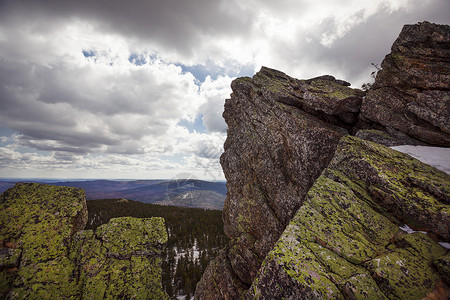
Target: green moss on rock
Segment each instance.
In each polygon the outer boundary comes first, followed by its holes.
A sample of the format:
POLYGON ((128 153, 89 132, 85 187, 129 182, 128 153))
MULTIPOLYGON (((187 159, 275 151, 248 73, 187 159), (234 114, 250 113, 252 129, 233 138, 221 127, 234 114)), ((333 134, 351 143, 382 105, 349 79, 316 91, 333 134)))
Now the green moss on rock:
POLYGON ((87 212, 84 191, 80 189, 37 184, 19 184, 2 194, 0 201, 0 210, 4 213, 0 214, 0 240, 17 248, 24 249, 22 256, 22 263, 35 263, 55 258, 64 254, 67 243, 77 226, 84 227, 87 217, 87 212), (82 224, 75 224, 78 215, 85 215, 86 218, 80 220, 82 224))
POLYGON ((53 298, 56 296, 69 299, 71 298, 75 299, 79 293, 79 286, 77 278, 73 276, 73 274, 75 267, 74 263, 66 257, 62 256, 47 262, 42 262, 19 267, 18 273, 20 285, 18 284, 21 293, 27 293, 26 299, 48 299, 53 298))
POLYGON ((446 251, 448 252, 446 254, 436 258, 433 260, 433 264, 438 271, 441 276, 443 276, 444 280, 446 281, 449 286, 450 284, 450 252, 446 251))
POLYGON ((266 257, 262 267, 248 294, 255 298, 276 295, 282 297, 304 297, 305 293, 312 298, 389 299, 421 299, 429 293, 442 276, 448 276, 448 257, 443 256, 447 251, 428 235, 422 233, 406 234, 398 228, 405 222, 412 227, 427 228, 436 236, 447 237, 442 229, 450 226, 446 212, 450 206, 444 202, 442 195, 448 195, 447 188, 449 176, 404 154, 374 143, 347 136, 342 139, 334 157, 328 167, 316 181, 307 194, 304 203, 297 212, 274 247, 266 257), (429 186, 417 183, 419 174, 429 174, 429 186), (432 261, 438 271, 432 267, 432 261))
POLYGON ((117 218, 98 228, 95 233, 91 230, 83 231, 87 217, 86 203, 84 193, 81 189, 35 184, 18 184, 0 196, 0 272, 0 296, 9 299, 163 299, 168 297, 163 291, 161 283, 161 260, 159 255, 168 238, 163 218, 138 219, 132 218, 117 218))
POLYGON ((108 223, 101 226, 94 232, 90 230, 82 231, 73 237, 71 248, 71 257, 77 262, 81 285, 81 299, 166 299, 167 295, 163 291, 161 283, 161 260, 159 256, 163 246, 167 241, 167 232, 162 218, 139 219, 128 217, 111 219, 108 223))
POLYGON ((414 255, 407 249, 398 249, 385 255, 380 256, 373 260, 369 261, 366 265, 379 286, 383 291, 387 295, 391 298, 408 299, 421 299, 427 295, 433 288, 435 284, 439 279, 438 274, 433 271, 428 261, 419 256, 414 255))
POLYGON ((409 248, 409 250, 417 256, 422 257, 427 260, 430 261, 435 258, 444 255, 446 252, 445 248, 444 248, 437 243, 430 237, 426 234, 419 232, 409 234, 403 234, 396 238, 395 243, 402 247, 409 248))
POLYGON ((123 256, 136 254, 137 255, 151 255, 160 254, 162 247, 167 241, 168 238, 163 218, 158 217, 146 219, 142 219, 127 217, 123 217, 121 218, 113 218, 108 223, 101 226, 95 232, 96 237, 102 241, 102 245, 107 251, 107 256, 123 256))
POLYGON ((67 249, 72 234, 85 225, 87 218, 87 211, 84 191, 80 189, 37 184, 20 183, 5 192, 0 197, 0 233, 1 245, 3 249, 8 248, 20 253, 20 260, 12 288, 9 298, 19 298, 42 299, 42 295, 59 295, 67 298, 75 294, 78 288, 75 279, 71 277, 74 269, 73 263, 66 257, 67 249))
POLYGON ((387 216, 397 218, 400 223, 406 223, 412 228, 431 232, 447 240, 450 238, 450 222, 449 205, 442 198, 449 193, 450 176, 407 155, 378 144, 353 137, 347 136, 341 140, 335 156, 330 164, 329 169, 332 171, 336 170, 348 176, 351 181, 357 182, 367 190, 373 202, 390 212, 387 216), (418 182, 431 182, 428 188, 418 182))

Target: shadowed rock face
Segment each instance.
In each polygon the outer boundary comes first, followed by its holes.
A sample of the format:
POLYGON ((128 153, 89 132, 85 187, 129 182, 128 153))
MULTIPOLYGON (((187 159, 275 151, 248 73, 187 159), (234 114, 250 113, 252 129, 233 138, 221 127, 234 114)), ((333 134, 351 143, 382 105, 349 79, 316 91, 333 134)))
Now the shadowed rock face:
POLYGON ((349 84, 327 75, 307 80, 294 79, 281 72, 263 67, 253 78, 239 78, 232 82, 233 93, 225 104, 224 118, 229 126, 221 162, 227 181, 228 192, 223 212, 225 231, 231 240, 227 248, 210 264, 196 289, 196 299, 388 299, 420 299, 431 293, 446 298, 449 294, 449 256, 439 242, 448 242, 450 226, 450 176, 408 156, 381 145, 422 144, 447 145, 448 99, 449 26, 422 23, 414 26, 405 26, 392 51, 403 55, 397 65, 389 63, 395 54, 388 55, 372 89, 364 99, 361 91, 348 88, 349 84), (404 224, 423 233, 406 234, 398 228, 404 224), (349 135, 362 128, 356 138, 349 135), (419 60, 425 67, 418 69, 419 60))
POLYGON ((361 109, 361 116, 362 120, 374 122, 386 127, 392 127, 417 139, 433 145, 450 147, 450 26, 432 24, 425 21, 416 25, 406 25, 393 45, 390 54, 386 56, 381 65, 382 70, 378 72, 374 86, 368 93, 363 102, 361 109))
MULTIPOLYGON (((217 286, 216 292, 224 298, 235 298, 226 291, 233 291, 233 295, 246 288, 252 283, 264 258, 273 246, 297 210, 302 205, 304 196, 331 159, 337 146, 339 139, 347 133, 346 128, 354 123, 362 98, 362 92, 348 87, 347 83, 335 79, 331 76, 325 76, 303 81, 292 78, 281 72, 264 67, 252 78, 239 78, 232 82, 233 95, 226 102, 223 116, 229 127, 221 162, 227 181, 228 194, 223 210, 224 227, 225 232, 231 239, 230 245, 212 266, 232 266, 215 274, 226 273, 229 278, 237 277, 239 281, 239 288, 217 286)), ((216 283, 204 281, 198 285, 197 297, 210 297, 216 283)), ((214 282, 221 281, 217 277, 214 282)), ((234 282, 229 280, 230 285, 234 282)))
POLYGON ((160 253, 163 245, 168 241, 163 218, 142 219, 126 218, 111 219, 109 223, 101 226, 95 232, 91 230, 83 231, 87 218, 87 209, 84 191, 80 189, 39 184, 17 184, 0 196, 0 297, 8 299, 46 299, 50 298, 97 299, 116 299, 120 298, 139 299, 162 299, 166 297, 161 285, 160 253))
POLYGON ((248 285, 243 284, 242 282, 233 271, 226 250, 222 250, 216 258, 212 261, 210 263, 204 273, 202 281, 196 286, 196 298, 199 297, 202 299, 240 299, 248 288, 248 285))
POLYGON ((332 157, 339 139, 346 133, 344 129, 322 121, 319 117, 306 113, 296 106, 306 105, 311 102, 294 95, 300 93, 301 87, 307 94, 312 85, 328 82, 329 92, 339 90, 339 97, 331 96, 327 93, 310 92, 314 97, 314 103, 324 102, 320 109, 333 111, 332 106, 340 113, 336 106, 345 107, 341 103, 348 99, 352 103, 357 97, 355 91, 339 84, 333 79, 318 79, 307 82, 295 80, 280 72, 265 67, 251 79, 237 79, 232 84, 233 93, 231 99, 226 100, 224 117, 229 127, 227 139, 221 161, 227 181, 228 192, 223 211, 225 232, 232 240, 229 255, 233 269, 240 279, 247 284, 251 284, 262 260, 278 238, 295 212, 301 205, 304 196, 314 181, 332 157))

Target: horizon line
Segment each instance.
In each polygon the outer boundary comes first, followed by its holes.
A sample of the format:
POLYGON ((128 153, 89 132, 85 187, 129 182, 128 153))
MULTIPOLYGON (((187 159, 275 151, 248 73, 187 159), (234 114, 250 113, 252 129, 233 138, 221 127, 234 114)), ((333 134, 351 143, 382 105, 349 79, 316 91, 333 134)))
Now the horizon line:
POLYGON ((161 178, 145 179, 139 178, 141 179, 125 178, 121 179, 111 178, 57 178, 35 177, 0 177, 0 181, 15 181, 15 182, 24 180, 45 181, 57 182, 78 181, 102 181, 100 180, 108 181, 163 181, 186 180, 196 180, 214 182, 226 182, 226 179, 218 180, 214 179, 186 178, 161 178))

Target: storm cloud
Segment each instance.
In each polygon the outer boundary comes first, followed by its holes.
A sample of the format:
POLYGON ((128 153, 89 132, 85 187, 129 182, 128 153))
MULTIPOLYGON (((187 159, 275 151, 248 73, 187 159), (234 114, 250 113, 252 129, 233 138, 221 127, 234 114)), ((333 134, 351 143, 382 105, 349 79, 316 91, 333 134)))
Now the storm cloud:
POLYGON ((3 0, 0 6, 0 177, 84 177, 155 178, 170 177, 182 172, 192 172, 198 177, 223 178, 218 161, 226 134, 226 125, 221 116, 225 99, 229 97, 231 80, 238 76, 252 76, 263 65, 281 70, 297 78, 308 78, 327 73, 348 81, 356 87, 371 80, 372 63, 380 63, 404 25, 426 20, 438 23, 449 23, 450 2, 443 0, 348 1, 344 4, 333 1, 286 0, 274 1, 177 0, 159 1, 138 0, 130 1, 111 0, 107 1, 3 0))

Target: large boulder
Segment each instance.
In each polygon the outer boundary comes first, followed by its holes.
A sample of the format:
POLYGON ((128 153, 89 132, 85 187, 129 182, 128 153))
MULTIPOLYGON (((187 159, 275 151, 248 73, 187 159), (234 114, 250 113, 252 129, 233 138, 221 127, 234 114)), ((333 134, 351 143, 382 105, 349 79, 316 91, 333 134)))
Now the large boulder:
POLYGON ((421 299, 433 292, 434 287, 444 284, 450 280, 444 266, 449 262, 446 249, 436 242, 450 242, 450 176, 404 154, 378 144, 348 136, 342 139, 331 163, 309 191, 303 204, 265 260, 249 292, 248 298, 271 299, 421 299), (437 271, 436 266, 442 266, 442 271, 437 271), (410 228, 421 231, 412 233, 410 228), (408 228, 408 233, 400 228, 408 228))
MULTIPOLYGON (((347 133, 346 127, 356 120, 353 116, 358 113, 362 97, 361 91, 349 88, 347 83, 330 76, 325 76, 303 81, 292 78, 281 72, 264 67, 252 78, 239 78, 232 82, 233 95, 225 103, 224 117, 229 127, 221 162, 227 181, 228 192, 223 211, 224 229, 231 241, 226 255, 216 261, 214 267, 231 265, 231 270, 240 282, 240 286, 249 286, 255 277, 263 259, 273 246, 296 211, 302 204, 303 198, 313 183, 331 159, 340 138, 347 133)), ((208 298, 213 296, 204 293, 205 289, 199 289, 195 297, 208 298)), ((224 298, 233 298, 226 290, 219 293, 224 298)), ((220 279, 211 279, 211 286, 220 279)))
POLYGON ((428 22, 423 22, 415 25, 405 25, 399 36, 392 46, 391 53, 386 56, 381 65, 382 69, 378 73, 374 84, 363 101, 361 108, 361 120, 396 129, 424 142, 434 145, 450 147, 450 26, 432 24, 428 22))
POLYGON ((128 218, 111 219, 109 223, 101 226, 95 232, 82 230, 87 223, 87 209, 84 191, 81 189, 29 183, 20 183, 1 194, 0 200, 0 297, 8 299, 116 299, 120 298, 135 299, 163 299, 167 296, 162 290, 161 279, 160 254, 163 246, 168 240, 163 218, 140 219, 128 218))
POLYGON ((70 249, 70 256, 75 263, 79 275, 80 293, 81 299, 153 299, 157 300, 168 298, 161 286, 161 260, 160 255, 164 245, 168 240, 163 218, 140 219, 128 217, 112 218, 108 223, 97 228, 95 232, 88 230, 81 231, 73 237, 70 249))
POLYGON ((450 226, 449 214, 450 182, 448 175, 405 155, 380 145, 396 146, 404 144, 450 146, 448 126, 450 78, 449 26, 424 23, 405 27, 386 58, 372 88, 365 97, 363 92, 350 88, 348 83, 327 75, 305 80, 298 80, 278 71, 263 67, 253 78, 244 77, 232 81, 232 97, 226 100, 223 116, 229 127, 221 162, 227 181, 228 192, 223 211, 225 233, 231 238, 227 248, 207 269, 196 291, 196 299, 221 299, 252 298, 270 299, 381 298, 419 299, 431 292, 430 297, 437 297, 440 291, 447 293, 449 262, 446 250, 436 242, 448 243, 450 226), (399 227, 418 232, 407 235, 399 227), (360 139, 346 134, 356 134, 360 139))
POLYGON ((0 252, 4 253, 1 274, 4 279, 1 292, 3 297, 9 291, 8 298, 15 299, 48 297, 48 295, 60 295, 67 298, 77 293, 78 287, 77 279, 72 276, 75 265, 67 256, 67 248, 73 235, 85 226, 87 219, 87 209, 84 191, 80 189, 28 183, 18 183, 14 187, 4 192, 0 197, 0 252))

